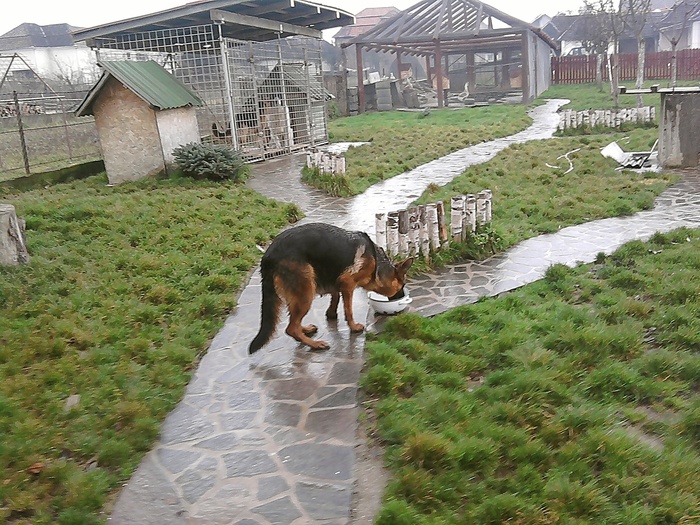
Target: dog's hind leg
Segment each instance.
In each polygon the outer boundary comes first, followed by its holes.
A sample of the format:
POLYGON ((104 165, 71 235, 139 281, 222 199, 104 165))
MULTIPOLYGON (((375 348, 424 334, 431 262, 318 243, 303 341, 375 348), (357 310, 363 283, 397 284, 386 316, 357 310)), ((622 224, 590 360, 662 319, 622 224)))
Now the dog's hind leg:
POLYGON ((297 341, 314 349, 328 349, 330 346, 327 342, 319 340, 313 340, 307 336, 317 332, 317 327, 313 325, 302 326, 301 323, 303 319, 310 310, 313 299, 313 294, 302 296, 296 296, 292 302, 288 303, 289 315, 289 323, 286 329, 286 333, 297 341))
POLYGON ((302 322, 310 309, 316 292, 314 270, 309 264, 295 268, 291 267, 278 270, 278 277, 276 283, 276 287, 286 301, 289 312, 289 323, 285 331, 290 336, 299 342, 315 349, 326 349, 331 346, 324 341, 314 340, 307 337, 317 331, 317 327, 313 325, 302 326, 302 322))
POLYGON ((336 320, 338 316, 337 311, 340 299, 340 292, 331 292, 331 301, 327 310, 325 314, 327 319, 332 320, 336 320))

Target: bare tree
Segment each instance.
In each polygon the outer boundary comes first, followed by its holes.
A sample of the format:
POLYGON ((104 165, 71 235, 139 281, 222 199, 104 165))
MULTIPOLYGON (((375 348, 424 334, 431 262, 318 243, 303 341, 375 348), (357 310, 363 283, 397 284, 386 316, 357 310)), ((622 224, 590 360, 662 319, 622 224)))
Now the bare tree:
POLYGON ((582 46, 591 54, 596 55, 596 81, 601 92, 603 88, 602 71, 604 62, 603 57, 607 55, 608 50, 610 46, 612 35, 608 16, 602 9, 600 3, 593 0, 584 0, 584 3, 579 13, 582 25, 581 31, 582 39, 582 46))
POLYGON ((688 27, 688 21, 694 16, 700 12, 700 3, 692 3, 688 0, 680 0, 674 6, 668 15, 655 26, 658 31, 668 39, 671 44, 672 57, 671 60, 671 83, 672 87, 676 87, 677 81, 677 47, 680 42, 686 35, 686 30, 688 27))
MULTIPOLYGON (((647 20, 650 10, 651 0, 621 0, 621 13, 625 28, 634 34, 637 44, 638 56, 636 82, 635 87, 639 89, 643 87, 645 63, 645 53, 646 49, 645 40, 643 34, 644 29, 647 24, 647 20)), ((637 97, 637 106, 641 107, 643 102, 641 93, 637 97)))
POLYGON ((600 9, 608 21, 612 45, 612 56, 609 62, 610 76, 611 94, 613 98, 615 108, 619 107, 619 40, 625 29, 624 13, 622 7, 622 0, 598 0, 600 9))

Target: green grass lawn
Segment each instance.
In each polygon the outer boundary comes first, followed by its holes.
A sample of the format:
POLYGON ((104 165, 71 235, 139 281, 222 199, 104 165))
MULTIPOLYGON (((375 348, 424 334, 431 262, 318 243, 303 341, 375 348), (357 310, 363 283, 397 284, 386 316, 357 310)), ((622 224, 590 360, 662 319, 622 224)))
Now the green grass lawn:
MULTIPOLYGON (((232 307, 249 271, 260 258, 255 243, 264 243, 301 214, 297 207, 276 203, 240 186, 181 180, 148 180, 107 189, 104 175, 77 182, 17 193, 0 189, 3 201, 13 204, 26 220, 31 263, 17 268, 0 268, 0 523, 73 525, 104 522, 101 512, 155 440, 161 421, 180 399, 198 359, 232 307)), ((487 164, 470 169, 444 190, 432 186, 422 199, 430 201, 489 188, 494 192, 494 223, 503 247, 531 236, 595 218, 629 213, 651 206, 653 198, 674 179, 668 174, 639 175, 616 172, 614 162, 601 157, 597 148, 622 136, 612 134, 562 138, 511 147, 487 164), (563 174, 568 165, 556 157, 575 148, 573 173, 563 174)), ((407 151, 416 165, 463 146, 516 132, 530 123, 523 106, 495 106, 487 108, 436 111, 421 119, 416 113, 375 113, 334 122, 334 140, 371 140, 371 146, 350 151, 368 173, 358 178, 363 184, 404 171, 407 151)), ((653 129, 631 131, 626 150, 648 148, 656 136, 653 129)), ((500 332, 483 333, 483 342, 500 344, 500 332)), ((434 483, 422 474, 413 480, 417 488, 434 483)), ((557 315, 538 309, 542 324, 557 315)), ((438 363, 445 349, 433 344, 438 363)), ((458 499, 452 511, 460 513, 465 501, 458 499)), ((431 492, 427 500, 439 501, 431 492)))
POLYGON ((329 125, 329 133, 331 142, 370 142, 369 145, 351 149, 346 153, 347 169, 344 184, 338 189, 326 177, 316 182, 307 178, 308 182, 333 194, 345 196, 359 194, 373 184, 392 177, 452 152, 474 144, 513 134, 529 126, 531 122, 525 105, 497 105, 488 107, 433 110, 427 117, 419 112, 406 112, 398 111, 365 113, 361 115, 333 120, 329 125))
POLYGON ((377 525, 545 524, 619 524, 698 523, 700 503, 700 230, 681 230, 664 235, 655 234, 650 243, 635 241, 593 264, 572 269, 562 265, 551 266, 544 279, 501 297, 458 308, 430 320, 406 313, 390 320, 381 335, 372 337, 367 346, 368 367, 361 380, 392 474, 377 525))
POLYGON ((0 269, 0 522, 16 524, 83 524, 103 522, 100 512, 111 494, 125 482, 156 439, 162 420, 181 398, 198 359, 236 302, 236 295, 261 255, 255 243, 264 243, 300 215, 296 207, 271 201, 250 190, 235 185, 179 180, 151 180, 108 188, 104 174, 84 181, 4 196, 27 221, 27 239, 31 260, 29 265, 0 269))
MULTIPOLYGON (((561 84, 553 85, 539 97, 539 100, 550 98, 559 98, 570 99, 570 103, 564 106, 564 109, 584 110, 595 109, 612 109, 614 105, 613 97, 610 93, 610 83, 603 83, 602 90, 594 82, 584 84, 561 84)), ((625 94, 619 96, 618 105, 623 108, 637 107, 637 96, 625 94)), ((644 106, 655 106, 658 112, 660 104, 660 94, 646 94, 642 96, 644 106)), ((649 87, 655 83, 663 87, 670 87, 670 81, 648 80, 644 82, 644 87, 649 87)), ((677 83, 678 86, 689 85, 697 86, 699 82, 683 81, 677 83)), ((629 89, 634 89, 635 82, 621 82, 629 89)))
MULTIPOLYGON (((474 193, 484 189, 491 189, 493 193, 493 228, 502 239, 499 247, 504 248, 535 235, 557 231, 563 227, 608 217, 626 215, 652 207, 654 198, 676 178, 668 172, 639 174, 628 170, 618 171, 616 162, 601 155, 600 148, 617 139, 625 151, 649 151, 658 135, 656 128, 635 130, 627 134, 604 134, 533 141, 508 147, 489 162, 471 167, 445 186, 429 186, 419 200, 421 204, 443 200, 449 210, 450 198, 455 195, 474 193), (569 155, 574 169, 566 174, 570 166, 566 160, 557 157, 575 150, 580 150, 569 155)), ((460 255, 474 256, 468 253, 460 255)))

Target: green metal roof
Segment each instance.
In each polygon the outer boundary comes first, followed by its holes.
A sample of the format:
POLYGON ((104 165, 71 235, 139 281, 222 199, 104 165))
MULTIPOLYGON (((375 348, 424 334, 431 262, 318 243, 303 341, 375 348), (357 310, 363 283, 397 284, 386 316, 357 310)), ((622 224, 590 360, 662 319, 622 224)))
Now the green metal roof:
POLYGON ((153 61, 104 61, 99 64, 104 70, 101 78, 91 89, 76 110, 76 116, 92 115, 92 105, 97 95, 109 77, 113 77, 151 106, 161 110, 201 105, 203 101, 195 94, 160 65, 153 61))

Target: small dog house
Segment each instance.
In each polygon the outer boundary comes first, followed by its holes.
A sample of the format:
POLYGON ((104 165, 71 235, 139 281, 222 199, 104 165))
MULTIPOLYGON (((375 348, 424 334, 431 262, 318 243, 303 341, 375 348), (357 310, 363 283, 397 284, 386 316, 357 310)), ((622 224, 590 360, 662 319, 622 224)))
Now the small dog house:
POLYGON ((201 141, 195 109, 202 101, 183 84, 154 61, 106 61, 99 64, 104 70, 100 79, 91 89, 76 111, 77 116, 94 115, 99 138, 109 182, 115 184, 135 180, 169 171, 174 160, 172 153, 175 148, 183 144, 201 141))

